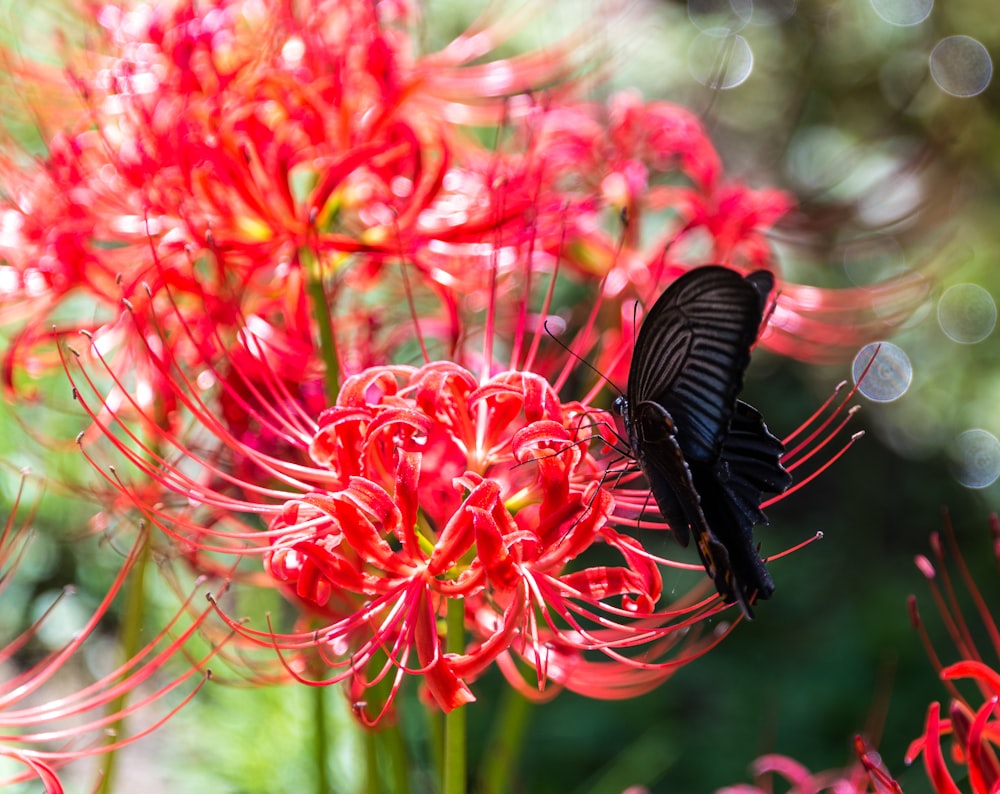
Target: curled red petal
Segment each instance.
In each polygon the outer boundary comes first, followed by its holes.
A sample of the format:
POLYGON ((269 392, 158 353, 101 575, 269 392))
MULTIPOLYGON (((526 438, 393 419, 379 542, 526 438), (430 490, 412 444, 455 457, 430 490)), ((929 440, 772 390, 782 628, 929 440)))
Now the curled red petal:
POLYGON ((973 660, 964 660, 948 666, 943 669, 940 675, 943 680, 948 680, 960 678, 973 678, 991 690, 995 695, 1000 696, 1000 673, 984 663, 973 660))

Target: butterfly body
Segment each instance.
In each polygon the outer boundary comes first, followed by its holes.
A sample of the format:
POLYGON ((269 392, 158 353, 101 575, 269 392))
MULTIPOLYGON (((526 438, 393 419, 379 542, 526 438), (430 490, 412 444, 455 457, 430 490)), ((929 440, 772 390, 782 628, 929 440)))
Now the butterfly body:
POLYGON ((779 462, 784 447, 767 429, 759 412, 738 397, 773 283, 771 274, 761 270, 746 277, 721 266, 707 266, 690 271, 671 285, 649 310, 637 337, 626 395, 614 403, 628 434, 632 455, 647 478, 657 506, 682 545, 694 535, 701 560, 725 602, 738 602, 747 618, 751 618, 750 600, 768 598, 775 587, 754 545, 752 527, 767 520, 759 506, 764 492, 779 493, 789 488, 791 477, 779 462))

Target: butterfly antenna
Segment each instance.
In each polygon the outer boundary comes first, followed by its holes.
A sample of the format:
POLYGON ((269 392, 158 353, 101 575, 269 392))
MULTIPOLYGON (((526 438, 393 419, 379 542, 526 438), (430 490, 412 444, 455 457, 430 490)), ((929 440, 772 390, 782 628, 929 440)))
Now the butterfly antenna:
MULTIPOLYGON (((612 369, 616 368, 624 356, 629 352, 634 351, 637 332, 637 323, 636 319, 638 310, 639 303, 637 300, 633 307, 633 313, 632 334, 633 338, 631 347, 627 347, 620 345, 618 350, 610 362, 612 369)), ((569 351, 572 355, 598 374, 602 380, 610 384, 619 395, 623 397, 625 396, 624 392, 606 376, 592 365, 568 349, 565 345, 560 342, 563 347, 569 351)), ((593 400, 599 390, 595 383, 595 387, 590 390, 581 401, 588 403, 593 400)))
MULTIPOLYGON (((611 263, 606 273, 597 284, 597 295, 588 317, 577 338, 584 339, 589 339, 595 325, 601 305, 608 273, 613 271, 629 238, 630 229, 632 225, 632 217, 628 206, 623 206, 619 212, 622 229, 611 263)), ((558 391, 566 381, 572 368, 572 362, 568 362, 553 384, 558 391)), ((621 349, 614 359, 614 365, 617 365, 625 351, 621 349)), ((605 382, 611 383, 603 374, 588 364, 605 382)), ((584 397, 585 403, 592 398, 597 391, 593 390, 584 397)), ((583 360, 579 355, 570 351, 566 346, 562 345, 577 360, 583 360)), ((620 389, 611 384, 620 393, 620 389)), ((551 337, 551 332, 545 328, 551 337)))
MULTIPOLYGON (((573 350, 568 345, 561 341, 549 327, 549 322, 547 319, 543 324, 546 334, 575 360, 585 366, 593 372, 602 380, 613 388, 620 395, 625 396, 620 388, 597 368, 588 361, 573 350)), ((564 378, 560 377, 560 381, 564 381, 564 378)))

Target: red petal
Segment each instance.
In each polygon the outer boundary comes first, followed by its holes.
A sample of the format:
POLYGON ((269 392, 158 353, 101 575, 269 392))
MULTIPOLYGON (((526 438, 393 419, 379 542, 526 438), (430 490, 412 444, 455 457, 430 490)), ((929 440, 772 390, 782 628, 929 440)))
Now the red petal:
POLYGON ((925 767, 937 794, 962 794, 952 778, 948 769, 941 750, 940 741, 941 737, 940 708, 938 702, 930 703, 925 724, 925 738, 924 751, 925 767))
POLYGON ((453 671, 449 658, 443 655, 437 629, 437 623, 435 614, 426 591, 423 591, 416 612, 415 645, 421 665, 425 668, 424 678, 428 691, 436 703, 446 712, 474 701, 475 697, 469 688, 453 671))

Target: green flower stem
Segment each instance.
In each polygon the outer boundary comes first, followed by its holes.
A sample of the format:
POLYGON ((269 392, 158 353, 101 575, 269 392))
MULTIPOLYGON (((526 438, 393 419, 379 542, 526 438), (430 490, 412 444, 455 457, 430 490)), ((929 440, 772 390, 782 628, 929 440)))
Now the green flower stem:
MULTIPOLYGON (((143 528, 142 550, 135 564, 126 592, 126 601, 123 614, 120 645, 124 658, 131 659, 139 652, 142 626, 145 618, 145 573, 150 560, 150 547, 148 533, 143 528)), ((113 751, 104 755, 101 767, 101 779, 95 794, 109 794, 113 789, 113 782, 116 766, 117 753, 113 751)), ((112 741, 120 739, 124 736, 124 717, 119 717, 111 726, 112 741)), ((113 700, 109 707, 109 714, 120 713, 126 706, 126 692, 113 700)))
POLYGON ((381 727, 377 730, 364 730, 366 757, 366 794, 379 794, 385 790, 396 794, 409 794, 409 762, 406 745, 401 731, 398 725, 381 727))
POLYGON ((409 790, 408 763, 408 754, 400 727, 397 723, 380 730, 380 735, 385 754, 390 762, 391 790, 396 794, 408 794, 409 790))
MULTIPOLYGON (((445 715, 444 740, 444 769, 442 794, 466 794, 466 710, 463 706, 454 709, 445 715)), ((465 643, 464 628, 464 600, 460 598, 453 598, 448 601, 446 621, 446 650, 450 653, 462 653, 465 643)))
POLYGON ((444 751, 443 728, 443 717, 436 708, 425 708, 424 713, 426 721, 426 733, 430 756, 430 762, 438 780, 443 782, 444 772, 444 751))
POLYGON ((327 763, 327 753, 330 736, 326 705, 326 687, 318 686, 313 688, 313 723, 311 727, 314 741, 314 762, 316 773, 316 788, 317 794, 330 794, 330 784, 327 763))
POLYGON ((321 266, 312 250, 304 248, 299 250, 299 257, 307 279, 307 293, 313 308, 313 312, 319 332, 321 357, 325 365, 325 386, 328 399, 333 402, 339 393, 339 369, 332 318, 332 308, 328 301, 321 266))
POLYGON ((366 794, 379 794, 385 790, 394 794, 409 794, 409 761, 406 746, 399 725, 394 725, 373 730, 369 729, 364 730, 366 754, 366 794))
POLYGON ((378 734, 373 730, 363 730, 363 736, 365 747, 366 769, 366 785, 365 790, 366 794, 381 794, 382 788, 378 762, 379 750, 378 734))
POLYGON ((511 779, 522 744, 532 710, 532 703, 511 687, 505 690, 505 694, 499 708, 499 713, 495 721, 491 740, 486 744, 490 749, 481 774, 479 790, 484 794, 502 794, 511 790, 511 779))
MULTIPOLYGON (((376 729, 361 728, 365 753, 366 794, 379 794, 384 791, 393 794, 409 794, 409 784, 410 760, 402 730, 398 723, 393 723, 397 716, 390 710, 388 718, 380 722, 376 729)), ((368 690, 369 705, 376 713, 391 696, 393 685, 392 676, 387 676, 368 690)), ((373 658, 373 666, 380 667, 389 661, 384 651, 378 651, 373 658)))

